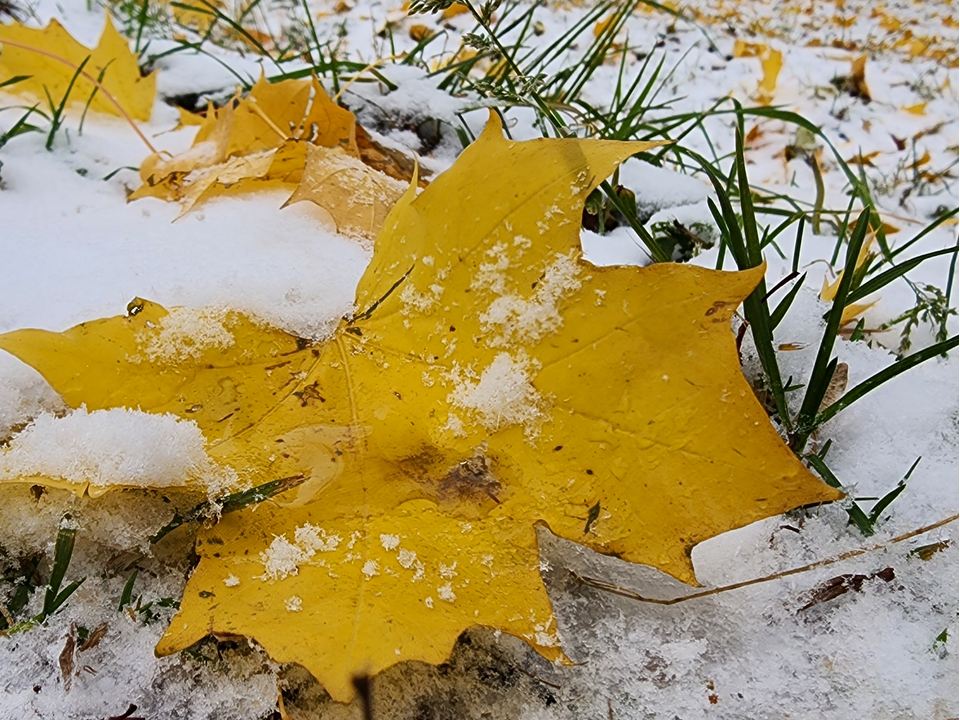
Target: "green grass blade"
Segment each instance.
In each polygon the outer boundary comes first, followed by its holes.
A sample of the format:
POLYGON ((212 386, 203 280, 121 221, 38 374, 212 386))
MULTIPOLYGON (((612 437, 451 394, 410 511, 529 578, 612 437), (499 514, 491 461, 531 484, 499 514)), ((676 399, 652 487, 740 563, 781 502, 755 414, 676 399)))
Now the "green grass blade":
POLYGON ((771 329, 776 329, 789 310, 804 283, 806 277, 806 273, 804 273, 785 296, 781 300, 770 316, 770 321, 771 329))
POLYGON ((957 253, 959 247, 955 246, 921 255, 903 262, 878 275, 851 291, 847 298, 846 304, 849 305, 871 294, 880 290, 894 280, 901 277, 929 259, 951 253, 957 253))
POLYGON ((838 400, 818 413, 811 425, 815 428, 820 426, 851 405, 855 402, 893 378, 930 359, 941 355, 958 346, 958 336, 955 335, 949 339, 902 358, 883 370, 876 373, 847 392, 838 400))
POLYGON ((823 400, 832 376, 827 374, 846 302, 853 281, 856 262, 865 239, 869 222, 869 210, 864 210, 859 217, 856 227, 850 238, 844 272, 831 308, 828 314, 825 328, 797 420, 798 431, 795 449, 801 453, 807 439, 815 426, 814 419, 823 400))
MULTIPOLYGON (((805 457, 811 466, 829 486, 840 489, 843 485, 829 468, 821 457, 815 454, 811 454, 805 457)), ((854 501, 852 505, 847 511, 851 523, 855 524, 864 536, 870 536, 874 534, 873 524, 869 518, 854 501)))

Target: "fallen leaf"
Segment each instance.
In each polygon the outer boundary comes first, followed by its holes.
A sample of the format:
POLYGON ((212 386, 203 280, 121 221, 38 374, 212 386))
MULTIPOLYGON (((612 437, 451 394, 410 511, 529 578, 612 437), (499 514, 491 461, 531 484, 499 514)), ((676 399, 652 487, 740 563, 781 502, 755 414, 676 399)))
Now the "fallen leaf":
POLYGON ((139 167, 143 185, 131 194, 130 200, 151 197, 183 203, 181 216, 202 200, 223 192, 237 193, 249 190, 251 182, 260 187, 267 181, 290 185, 299 184, 306 159, 307 146, 340 147, 352 155, 358 155, 355 137, 355 120, 353 114, 337 106, 327 95, 318 80, 286 80, 272 85, 262 75, 246 98, 235 98, 222 108, 209 108, 189 149, 171 159, 151 154, 139 167))
POLYGON ((308 145, 305 168, 298 187, 282 207, 305 200, 311 201, 329 213, 338 232, 371 240, 377 236, 389 212, 407 187, 403 183, 375 170, 339 148, 327 148, 308 145))
POLYGON ((907 106, 903 106, 901 109, 905 112, 921 116, 926 114, 926 108, 927 102, 921 102, 913 105, 907 106))
POLYGON ((328 342, 299 349, 297 339, 234 317, 233 344, 143 356, 179 313, 144 304, 135 315, 89 323, 61 334, 21 331, 0 336, 0 346, 32 365, 73 405, 134 407, 192 418, 208 437, 208 453, 250 484, 302 472, 311 478, 293 492, 224 516, 216 526, 201 530, 195 549, 201 558, 157 653, 172 654, 213 633, 254 637, 276 661, 301 663, 341 702, 353 697, 352 677, 374 674, 402 660, 445 661, 461 631, 479 623, 519 636, 552 661, 564 659, 550 602, 540 579, 536 526, 624 560, 651 565, 687 582, 695 582, 690 552, 703 539, 798 506, 842 497, 810 474, 782 442, 741 373, 730 318, 765 270, 727 273, 682 265, 594 267, 582 258, 578 226, 586 198, 622 161, 652 144, 567 139, 508 142, 494 114, 481 137, 420 195, 411 186, 390 213, 357 291, 355 315, 345 318, 328 342))
POLYGON ((434 35, 435 31, 425 25, 419 24, 415 24, 410 26, 408 33, 411 39, 419 43, 428 39, 434 35))
MULTIPOLYGON (((56 19, 42 29, 29 28, 17 22, 7 25, 0 24, 0 82, 19 76, 29 76, 25 80, 8 87, 7 91, 29 93, 43 100, 48 91, 54 103, 58 105, 66 93, 78 67, 89 57, 83 71, 93 78, 103 77, 100 83, 116 100, 122 110, 134 119, 144 121, 150 120, 156 94, 156 72, 142 78, 136 56, 130 50, 128 41, 116 30, 108 12, 104 29, 97 47, 91 50, 77 42, 56 19)), ((87 78, 78 76, 71 92, 70 103, 84 105, 93 95, 90 108, 119 116, 118 108, 87 78)))
POLYGON ((782 53, 778 50, 772 49, 762 43, 749 43, 738 39, 735 43, 733 53, 734 58, 755 57, 760 58, 763 74, 758 89, 761 101, 769 102, 775 93, 778 76, 783 64, 782 53))
POLYGON ((440 15, 442 20, 447 20, 460 15, 469 13, 469 9, 466 5, 459 3, 453 3, 442 11, 440 15))
POLYGON ((866 54, 861 54, 851 61, 851 70, 848 75, 835 77, 832 82, 839 90, 866 103, 871 102, 871 95, 868 88, 865 77, 866 64, 868 57, 866 54))

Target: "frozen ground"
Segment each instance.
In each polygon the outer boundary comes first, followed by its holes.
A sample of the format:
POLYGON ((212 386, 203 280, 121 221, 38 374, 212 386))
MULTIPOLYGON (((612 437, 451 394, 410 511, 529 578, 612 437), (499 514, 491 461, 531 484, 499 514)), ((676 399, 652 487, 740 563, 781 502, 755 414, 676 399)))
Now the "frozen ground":
MULTIPOLYGON (((545 576, 573 668, 552 667, 519 641, 478 628, 463 636, 447 666, 398 665, 375 682, 374 718, 949 718, 957 716, 957 527, 953 522, 921 536, 826 567, 668 607, 639 602, 581 585, 576 576, 600 578, 647 596, 670 597, 690 591, 659 573, 598 556, 542 533, 545 576), (858 589, 804 608, 820 584, 843 574, 867 576, 858 589), (942 541, 948 545, 925 560, 909 550, 942 541)), ((136 295, 170 306, 236 307, 305 337, 321 337, 349 307, 370 249, 328 230, 307 203, 278 210, 286 196, 275 193, 220 198, 172 223, 180 208, 157 200, 124 201, 139 179, 131 169, 148 153, 125 123, 91 114, 79 136, 73 115, 49 153, 40 134, 20 136, 0 149, 0 332, 27 327, 61 330, 84 320, 119 314, 136 295)), ((673 100, 672 111, 704 109, 727 94, 753 105, 763 70, 757 57, 732 58, 736 39, 766 43, 784 56, 773 101, 821 126, 845 160, 862 153, 895 248, 910 239, 943 207, 957 207, 957 9, 954 3, 766 3, 698 3, 710 40, 696 27, 655 12, 639 13, 628 22, 630 47, 666 56, 661 101, 673 100), (872 103, 836 92, 831 80, 850 71, 855 48, 870 51, 866 72, 872 103), (942 177, 917 181, 919 169, 942 177)), ((80 528, 69 577, 88 577, 74 597, 46 625, 0 641, 0 718, 115 718, 137 704, 136 717, 265 719, 274 716, 279 686, 285 688, 286 711, 292 718, 360 718, 358 707, 338 706, 298 667, 278 667, 246 643, 205 641, 195 653, 157 660, 151 651, 172 611, 157 602, 181 594, 190 562, 188 532, 142 561, 134 594, 157 606, 155 617, 116 611, 127 573, 112 572, 169 518, 159 496, 120 492, 84 502, 55 489, 36 497, 27 486, 3 489, 0 560, 44 552, 46 573, 61 516, 68 511, 80 528), (90 629, 108 623, 100 644, 77 655, 78 674, 66 688, 59 659, 73 624, 90 629)), ((920 456, 921 463, 871 539, 861 537, 840 507, 772 519, 705 542, 693 552, 699 580, 707 589, 766 576, 895 538, 953 515, 958 507, 958 378, 955 354, 908 372, 839 416, 820 435, 833 440, 830 466, 855 497, 882 497, 920 456)), ((424 152, 415 127, 426 118, 440 119, 442 139, 423 161, 437 171, 451 164, 460 145, 452 129, 464 122, 477 131, 487 114, 475 96, 451 98, 418 68, 385 66, 382 72, 399 87, 356 83, 342 98, 359 119, 397 145, 424 152)), ((398 4, 361 1, 334 11, 333 3, 311 2, 319 37, 341 38, 341 53, 363 63, 413 47, 409 27, 433 19, 406 19, 398 4), (379 31, 392 28, 393 51, 379 31)), ((828 223, 818 236, 807 227, 799 265, 808 272, 806 286, 777 333, 785 375, 808 375, 826 307, 817 297, 837 240, 828 223)), ((256 77, 256 55, 212 48, 210 55, 171 54, 158 61, 160 96, 229 95, 236 79, 223 66, 256 77)), ((751 181, 764 190, 812 202, 816 191, 807 164, 783 158, 786 146, 797 142, 793 128, 769 119, 756 123, 748 158, 751 181)), ((703 182, 630 162, 621 177, 656 220, 709 221, 703 182)), ((35 372, 4 354, 0 358, 0 434, 4 437, 43 413, 63 413, 63 404, 35 372)), ((82 42, 95 43, 103 23, 103 9, 77 0, 38 0, 29 13, 37 23, 56 17, 82 42)), ((144 131, 159 148, 176 151, 189 146, 193 129, 172 131, 179 114, 160 98, 144 131)), ((850 367, 850 387, 893 361, 884 347, 842 342, 836 352, 850 367)), ((644 255, 624 231, 603 238, 585 233, 586 253, 597 262, 645 262, 644 255)), ((686 139, 688 146, 710 156, 733 152, 732 120, 720 115, 686 139)), ((903 281, 888 287, 865 318, 874 329, 915 304, 913 290, 903 281)), ((587 10, 570 5, 538 10, 546 45, 587 10)), ((827 151, 823 156, 827 208, 844 208, 846 179, 827 151)), ((599 107, 612 97, 618 66, 605 64, 586 87, 585 98, 599 107)), ((473 24, 461 14, 423 55, 437 62, 473 24)), ((909 276, 915 283, 947 287, 950 255, 923 264, 909 276)), ((255 11, 257 27, 278 32, 300 13, 279 3, 255 11)), ((791 271, 792 237, 767 254, 770 287, 791 271)), ((944 224, 909 251, 913 255, 956 244, 956 224, 944 224)), ((513 137, 537 137, 529 112, 513 110, 513 137)), ((119 449, 164 441, 134 433, 132 425, 119 449)), ((915 348, 932 341, 931 328, 922 325, 913 335, 915 348)), ((15 122, 17 111, 0 112, 0 132, 15 122)), ((874 336, 894 348, 900 339, 895 331, 874 336)), ((23 103, 0 90, 0 108, 23 103)), ((579 50, 571 49, 557 64, 576 63, 579 50)), ((694 261, 714 267, 715 250, 694 261)), ((170 46, 154 39, 151 54, 170 46)))

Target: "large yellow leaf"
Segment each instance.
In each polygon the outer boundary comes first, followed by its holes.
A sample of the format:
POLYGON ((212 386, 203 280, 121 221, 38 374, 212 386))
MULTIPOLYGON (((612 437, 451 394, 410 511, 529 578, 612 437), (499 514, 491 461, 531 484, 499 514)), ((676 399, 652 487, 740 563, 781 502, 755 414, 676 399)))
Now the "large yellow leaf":
POLYGON ((480 138, 419 196, 411 186, 388 217, 357 292, 357 310, 324 345, 296 350, 296 340, 239 318, 233 346, 206 341, 174 361, 145 358, 129 373, 122 358, 143 357, 154 336, 143 339, 135 319, 150 311, 152 332, 164 334, 173 315, 149 305, 137 316, 90 323, 60 336, 25 330, 0 336, 0 345, 37 368, 73 404, 139 407, 194 418, 210 439, 210 455, 255 484, 298 473, 310 479, 294 491, 225 517, 198 539, 199 563, 158 653, 174 653, 212 632, 254 637, 274 658, 306 666, 338 700, 350 700, 352 675, 377 672, 403 659, 442 661, 464 628, 481 623, 518 635, 551 659, 564 659, 537 562, 536 524, 592 548, 695 582, 689 550, 703 539, 794 507, 841 497, 810 474, 780 440, 741 373, 729 320, 764 272, 726 273, 677 265, 597 268, 583 260, 579 242, 580 217, 586 196, 624 160, 650 144, 576 139, 507 142, 495 115, 480 138))
MULTIPOLYGON (((89 49, 74 40, 57 20, 52 20, 45 29, 32 29, 17 23, 0 26, 0 82, 16 76, 30 76, 9 88, 15 92, 28 92, 42 99, 47 91, 55 103, 61 102, 78 67, 89 57, 83 72, 95 79, 103 72, 101 83, 128 115, 135 119, 145 121, 150 119, 156 93, 156 75, 141 76, 137 60, 130 50, 128 41, 116 31, 108 13, 103 33, 97 48, 89 49)), ((71 102, 84 104, 93 96, 91 108, 118 115, 118 108, 101 92, 94 93, 97 87, 81 75, 76 81, 70 95, 71 102)))

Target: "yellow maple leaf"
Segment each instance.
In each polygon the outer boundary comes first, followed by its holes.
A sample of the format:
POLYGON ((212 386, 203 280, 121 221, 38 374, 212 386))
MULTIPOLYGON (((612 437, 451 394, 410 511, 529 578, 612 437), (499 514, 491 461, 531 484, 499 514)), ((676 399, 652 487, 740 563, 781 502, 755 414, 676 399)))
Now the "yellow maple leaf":
POLYGON ((587 195, 624 160, 652 144, 570 139, 508 142, 495 114, 478 140, 419 196, 412 185, 390 213, 357 291, 356 314, 343 320, 330 341, 297 350, 297 339, 235 318, 234 345, 164 350, 171 314, 147 304, 132 316, 89 323, 61 334, 24 330, 0 336, 0 346, 38 369, 71 405, 135 407, 194 419, 208 438, 210 458, 233 467, 248 485, 300 473, 310 478, 299 488, 249 509, 224 515, 218 525, 201 531, 196 548, 201 560, 157 652, 174 653, 213 632, 253 637, 278 661, 299 663, 311 671, 337 700, 350 700, 354 675, 378 672, 402 660, 444 661, 462 630, 480 623, 520 636, 550 660, 564 658, 538 565, 536 526, 625 560, 651 565, 689 583, 695 580, 689 551, 708 537, 800 505, 842 497, 810 474, 782 442, 742 374, 729 320, 762 276, 763 268, 737 274, 669 264, 647 267, 595 267, 583 260, 579 240, 580 217, 587 195))
POLYGON ((181 216, 201 200, 223 192, 239 193, 249 189, 251 181, 261 187, 268 181, 286 184, 299 184, 306 160, 307 146, 340 147, 353 156, 357 155, 354 114, 334 104, 317 80, 286 80, 272 85, 262 75, 246 98, 236 98, 221 109, 209 108, 189 149, 179 155, 168 158, 153 154, 144 160, 139 170, 143 184, 130 196, 130 200, 151 197, 182 202, 181 216))
POLYGON ((142 78, 137 59, 131 52, 128 41, 116 31, 108 12, 105 26, 97 48, 89 49, 77 42, 56 19, 43 29, 28 28, 17 22, 7 25, 0 24, 0 83, 18 75, 29 78, 9 87, 13 92, 27 92, 44 99, 48 91, 54 103, 60 104, 79 66, 87 59, 83 69, 86 76, 78 76, 71 92, 70 102, 84 104, 93 96, 90 106, 97 110, 117 115, 122 114, 114 103, 95 87, 93 81, 103 72, 103 79, 99 81, 126 114, 135 119, 145 121, 150 119, 156 94, 156 72, 142 78))

